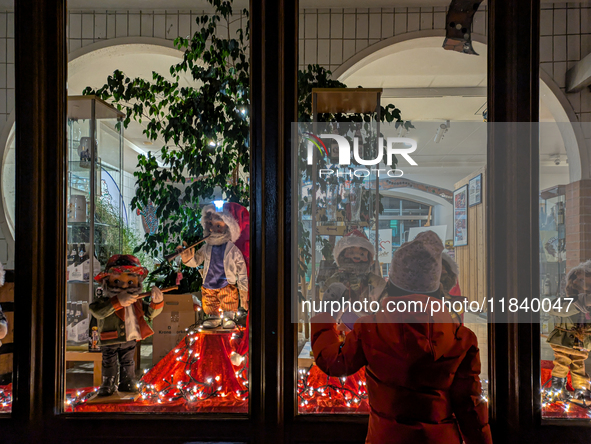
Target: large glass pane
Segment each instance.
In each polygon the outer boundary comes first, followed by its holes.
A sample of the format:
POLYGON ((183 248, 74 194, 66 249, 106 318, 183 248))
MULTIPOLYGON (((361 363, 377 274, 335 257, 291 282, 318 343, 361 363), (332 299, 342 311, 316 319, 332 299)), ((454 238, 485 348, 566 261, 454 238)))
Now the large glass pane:
POLYGON ((591 94, 588 88, 588 76, 585 72, 588 63, 591 5, 587 2, 563 4, 542 5, 541 15, 540 120, 540 170, 539 219, 540 241, 539 257, 540 265, 540 297, 551 309, 541 313, 540 337, 541 355, 542 417, 549 419, 588 419, 591 415, 590 368, 589 351, 591 347, 591 319, 589 313, 591 288, 589 284, 591 251, 589 245, 589 208, 590 176, 588 154, 588 143, 591 136, 591 94))
MULTIPOLYGON (((392 266, 392 257, 422 231, 434 231, 444 246, 444 293, 447 300, 463 304, 471 302, 479 308, 458 315, 465 327, 474 332, 480 351, 480 382, 485 400, 488 392, 488 355, 486 299, 486 215, 484 201, 486 179, 486 90, 487 68, 485 39, 486 29, 486 8, 481 6, 472 19, 465 16, 472 41, 457 47, 458 52, 443 50, 444 37, 433 37, 433 30, 446 30, 447 7, 393 7, 385 2, 371 9, 322 8, 322 3, 313 6, 301 2, 299 21, 299 122, 347 122, 368 120, 385 137, 406 137, 416 142, 416 150, 407 158, 398 153, 392 165, 387 165, 386 148, 381 162, 368 166, 356 161, 353 154, 354 135, 359 138, 361 159, 374 159, 381 148, 368 142, 368 136, 357 131, 311 124, 294 128, 293 138, 301 143, 293 148, 294 178, 293 227, 293 263, 299 265, 293 270, 294 322, 298 322, 297 357, 297 401, 299 414, 330 413, 369 414, 368 387, 385 376, 370 365, 344 371, 322 368, 312 348, 313 303, 322 303, 332 284, 343 283, 351 299, 370 302, 379 299, 396 270, 392 266), (341 91, 345 96, 314 100, 314 88, 358 88, 380 88, 381 116, 359 105, 355 90, 341 91), (363 272, 347 270, 342 251, 352 244, 365 244, 371 266, 363 272), (351 151, 351 159, 344 164, 338 157, 343 149, 329 134, 346 135, 351 151), (349 177, 357 169, 380 169, 380 178, 374 170, 366 177, 349 177), (358 195, 362 197, 359 213, 353 212, 358 195), (378 205, 363 205, 363 195, 368 203, 375 195, 378 205), (394 125, 397 120, 412 122, 413 126, 394 125), (402 171, 387 175, 391 167, 402 171), (312 146, 311 163, 307 149, 312 146)), ((336 316, 340 341, 347 341, 355 324, 350 313, 338 312, 336 316)), ((369 313, 352 309, 356 316, 369 313)), ((391 405, 405 404, 390 398, 391 405)), ((395 386, 401 381, 387 380, 395 386)))
POLYGON ((241 3, 200 2, 202 10, 180 11, 178 5, 163 2, 158 10, 140 11, 122 4, 104 12, 100 2, 80 1, 69 3, 68 20, 68 212, 67 340, 65 346, 66 412, 109 412, 248 413, 249 389, 248 275, 249 271, 249 55, 248 12, 241 3))
POLYGON ((14 335, 14 244, 15 184, 15 151, 14 114, 15 81, 14 58, 14 4, 11 0, 0 5, 0 79, 0 159, 2 163, 0 170, 0 188, 1 192, 0 205, 0 415, 9 414, 12 410, 13 352, 15 344, 18 340, 14 335))

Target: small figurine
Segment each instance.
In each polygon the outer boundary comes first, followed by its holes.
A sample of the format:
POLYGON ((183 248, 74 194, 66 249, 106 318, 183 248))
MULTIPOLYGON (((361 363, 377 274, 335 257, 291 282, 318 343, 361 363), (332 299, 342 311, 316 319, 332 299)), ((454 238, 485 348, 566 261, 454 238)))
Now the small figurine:
POLYGON ((149 272, 134 255, 114 255, 108 261, 104 271, 98 274, 94 279, 102 285, 102 295, 89 306, 90 311, 98 322, 99 343, 102 354, 102 384, 99 389, 98 396, 111 396, 117 389, 121 392, 138 393, 134 356, 137 343, 154 333, 145 319, 151 320, 161 312, 164 304, 162 292, 156 286, 151 289, 151 302, 143 301, 142 283, 149 272), (116 382, 119 373, 119 384, 117 388, 116 382), (119 372, 117 365, 119 360, 119 372))
POLYGON ((230 204, 225 204, 224 210, 217 212, 215 205, 208 205, 203 208, 201 222, 204 232, 205 244, 197 251, 193 248, 188 248, 182 252, 181 257, 184 264, 190 267, 195 267, 204 264, 200 272, 203 278, 202 291, 202 305, 203 311, 208 317, 203 324, 203 328, 212 329, 221 326, 225 329, 234 329, 236 325, 236 314, 240 305, 248 311, 248 271, 244 256, 235 243, 241 237, 241 229, 238 222, 230 211, 225 207, 230 204), (220 315, 223 314, 223 323, 220 315))
POLYGON ((566 296, 574 300, 569 306, 568 301, 563 301, 561 310, 550 310, 549 314, 555 316, 555 327, 549 335, 547 340, 554 352, 551 388, 553 394, 562 399, 567 398, 566 387, 566 381, 569 370, 571 374, 572 385, 575 390, 574 398, 586 403, 591 402, 590 379, 585 370, 585 361, 588 357, 591 346, 591 316, 589 312, 591 305, 591 259, 570 270, 567 276, 566 296))

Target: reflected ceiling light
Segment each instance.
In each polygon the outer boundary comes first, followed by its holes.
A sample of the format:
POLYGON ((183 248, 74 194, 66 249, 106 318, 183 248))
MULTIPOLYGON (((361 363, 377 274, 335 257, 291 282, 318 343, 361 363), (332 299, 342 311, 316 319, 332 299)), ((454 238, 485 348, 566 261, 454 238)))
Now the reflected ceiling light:
POLYGON ((446 120, 446 122, 440 124, 437 130, 434 140, 435 143, 439 143, 442 139, 450 127, 450 120, 446 120))
POLYGON ((478 9, 483 0, 452 0, 450 4, 446 18, 446 37, 443 44, 443 49, 469 54, 478 55, 473 48, 471 32, 473 19, 474 15, 478 9))

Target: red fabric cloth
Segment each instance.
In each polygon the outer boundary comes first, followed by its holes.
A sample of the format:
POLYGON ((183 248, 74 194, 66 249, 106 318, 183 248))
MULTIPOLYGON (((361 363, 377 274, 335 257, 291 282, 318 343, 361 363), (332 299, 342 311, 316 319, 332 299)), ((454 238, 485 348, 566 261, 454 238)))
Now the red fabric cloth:
POLYGON ((5 386, 0 386, 0 413, 7 413, 11 412, 12 408, 12 384, 9 384, 5 386))
POLYGON ((345 382, 340 378, 326 375, 317 365, 313 365, 306 374, 299 373, 298 384, 298 405, 299 413, 305 414, 314 413, 344 413, 369 414, 369 406, 367 399, 365 368, 352 375, 346 377, 345 382))
POLYGON ((449 291, 449 295, 452 296, 461 296, 461 291, 459 283, 459 281, 456 281, 456 283, 454 287, 449 291))
POLYGON ((143 384, 154 385, 156 390, 162 393, 165 388, 173 386, 160 400, 139 398, 137 402, 110 404, 83 404, 75 407, 76 412, 191 412, 248 413, 248 393, 247 386, 237 374, 243 369, 244 380, 248 377, 248 371, 240 367, 234 367, 229 359, 230 353, 236 349, 230 333, 200 333, 190 334, 184 339, 142 378, 143 384), (189 384, 194 387, 203 387, 194 381, 205 383, 211 378, 208 389, 204 390, 204 398, 212 391, 220 387, 219 396, 191 401, 182 398, 174 399, 179 392, 176 386, 179 382, 184 385, 189 384))
MULTIPOLYGON (((572 403, 554 402, 542 406, 542 418, 563 419, 590 419, 590 410, 572 403)), ((553 366, 553 361, 541 360, 541 383, 543 387, 547 381, 550 385, 551 374, 553 366)), ((570 372, 567 376, 567 390, 572 392, 573 388, 571 382, 570 372)))
POLYGON ((250 230, 249 211, 243 206, 233 202, 228 202, 223 204, 223 210, 229 212, 237 222, 241 231, 241 235, 234 243, 243 255, 247 268, 247 272, 249 275, 249 263, 250 241, 250 230))
MULTIPOLYGON (((249 274, 250 237, 250 230, 249 211, 243 206, 232 202, 224 203, 224 211, 231 213, 240 226, 241 234, 239 238, 234 242, 236 246, 242 253, 246 264, 248 276, 249 274)), ((238 343, 236 347, 236 352, 243 356, 247 355, 249 346, 249 319, 250 313, 247 313, 246 328, 244 329, 242 338, 238 340, 238 343)), ((252 299, 249 292, 249 299, 252 299)), ((249 304, 249 311, 250 309, 250 302, 249 304)))
MULTIPOLYGON (((326 313, 312 318, 312 346, 317 365, 324 371, 333 376, 352 375, 366 365, 367 387, 371 409, 366 443, 462 443, 458 428, 459 423, 465 444, 491 444, 492 440, 488 423, 487 403, 481 396, 480 372, 481 368, 477 339, 473 332, 463 326, 453 323, 449 313, 438 312, 432 317, 427 313, 401 313, 384 311, 360 319, 346 336, 344 344, 340 342, 335 322, 326 313)), ((420 301, 428 306, 430 301, 424 294, 382 299, 382 306, 393 300, 420 301)))

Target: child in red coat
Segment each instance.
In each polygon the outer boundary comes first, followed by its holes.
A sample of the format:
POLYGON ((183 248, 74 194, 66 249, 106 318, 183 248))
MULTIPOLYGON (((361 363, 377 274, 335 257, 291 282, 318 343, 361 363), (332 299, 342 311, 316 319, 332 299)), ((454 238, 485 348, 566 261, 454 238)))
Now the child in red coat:
POLYGON ((316 363, 328 375, 340 377, 353 374, 365 366, 371 411, 366 444, 405 444, 409 443, 440 444, 492 444, 488 422, 486 401, 482 397, 479 376, 481 368, 477 340, 473 332, 453 320, 450 313, 434 308, 445 298, 440 286, 442 243, 434 232, 428 231, 419 234, 414 241, 402 245, 395 253, 391 265, 388 285, 381 298, 381 311, 358 320, 344 342, 340 342, 334 318, 327 314, 316 315, 312 320, 312 345, 316 363), (426 310, 409 308, 421 304, 426 310), (400 310, 405 304, 408 310, 400 310), (431 317, 431 307, 435 310, 431 317))

